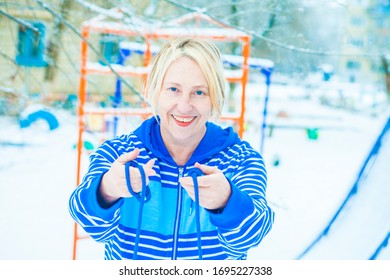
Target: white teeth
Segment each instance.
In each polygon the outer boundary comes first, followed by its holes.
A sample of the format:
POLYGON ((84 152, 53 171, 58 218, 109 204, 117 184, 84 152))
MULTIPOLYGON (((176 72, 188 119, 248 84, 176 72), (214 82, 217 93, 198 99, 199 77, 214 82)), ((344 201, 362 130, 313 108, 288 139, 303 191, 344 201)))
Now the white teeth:
POLYGON ((173 115, 172 115, 174 119, 175 119, 180 122, 188 123, 195 119, 195 117, 187 118, 180 117, 173 115))

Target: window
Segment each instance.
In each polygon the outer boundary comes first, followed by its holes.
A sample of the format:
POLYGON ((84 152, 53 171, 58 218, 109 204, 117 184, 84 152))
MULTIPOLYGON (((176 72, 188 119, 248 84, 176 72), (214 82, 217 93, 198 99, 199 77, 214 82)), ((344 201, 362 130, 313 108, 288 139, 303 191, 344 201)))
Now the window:
POLYGON ((352 70, 359 70, 361 66, 360 62, 355 61, 351 60, 349 61, 347 61, 346 65, 347 69, 352 70))
POLYGON ((358 38, 352 38, 349 40, 349 44, 357 48, 362 48, 364 44, 363 40, 358 38))

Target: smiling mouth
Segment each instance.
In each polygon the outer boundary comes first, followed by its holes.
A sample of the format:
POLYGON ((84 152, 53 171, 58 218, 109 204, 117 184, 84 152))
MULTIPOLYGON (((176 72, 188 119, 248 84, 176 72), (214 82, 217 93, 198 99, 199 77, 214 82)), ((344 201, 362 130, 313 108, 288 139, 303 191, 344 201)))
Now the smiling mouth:
POLYGON ((181 117, 174 115, 172 115, 173 119, 175 120, 178 125, 182 126, 186 126, 190 125, 193 121, 194 119, 195 121, 196 116, 194 117, 181 117))

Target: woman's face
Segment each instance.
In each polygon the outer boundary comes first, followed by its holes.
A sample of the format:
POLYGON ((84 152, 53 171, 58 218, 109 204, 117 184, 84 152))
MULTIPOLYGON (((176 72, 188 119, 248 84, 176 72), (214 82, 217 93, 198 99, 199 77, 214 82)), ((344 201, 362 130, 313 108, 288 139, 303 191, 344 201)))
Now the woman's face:
POLYGON ((157 111, 161 121, 161 131, 164 141, 169 141, 174 144, 182 143, 186 145, 191 144, 197 145, 201 140, 205 133, 206 129, 205 124, 211 115, 212 109, 212 105, 208 86, 205 78, 199 66, 190 58, 184 56, 179 58, 171 64, 166 73, 163 81, 157 104, 157 111))

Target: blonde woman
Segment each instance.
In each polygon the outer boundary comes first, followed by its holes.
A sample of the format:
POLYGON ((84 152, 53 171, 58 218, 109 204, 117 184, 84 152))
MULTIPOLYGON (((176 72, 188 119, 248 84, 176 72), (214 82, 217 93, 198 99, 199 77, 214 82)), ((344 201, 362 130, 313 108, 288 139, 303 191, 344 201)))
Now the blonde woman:
POLYGON ((105 243, 105 259, 245 259, 250 248, 257 246, 272 227, 274 214, 268 205, 265 194, 267 178, 265 166, 261 155, 246 142, 241 140, 231 127, 224 129, 210 121, 220 115, 224 100, 225 80, 219 51, 211 42, 190 38, 180 38, 167 43, 155 58, 144 89, 155 115, 146 120, 133 132, 107 141, 91 155, 89 171, 70 197, 70 214, 85 230, 96 241, 105 243))

